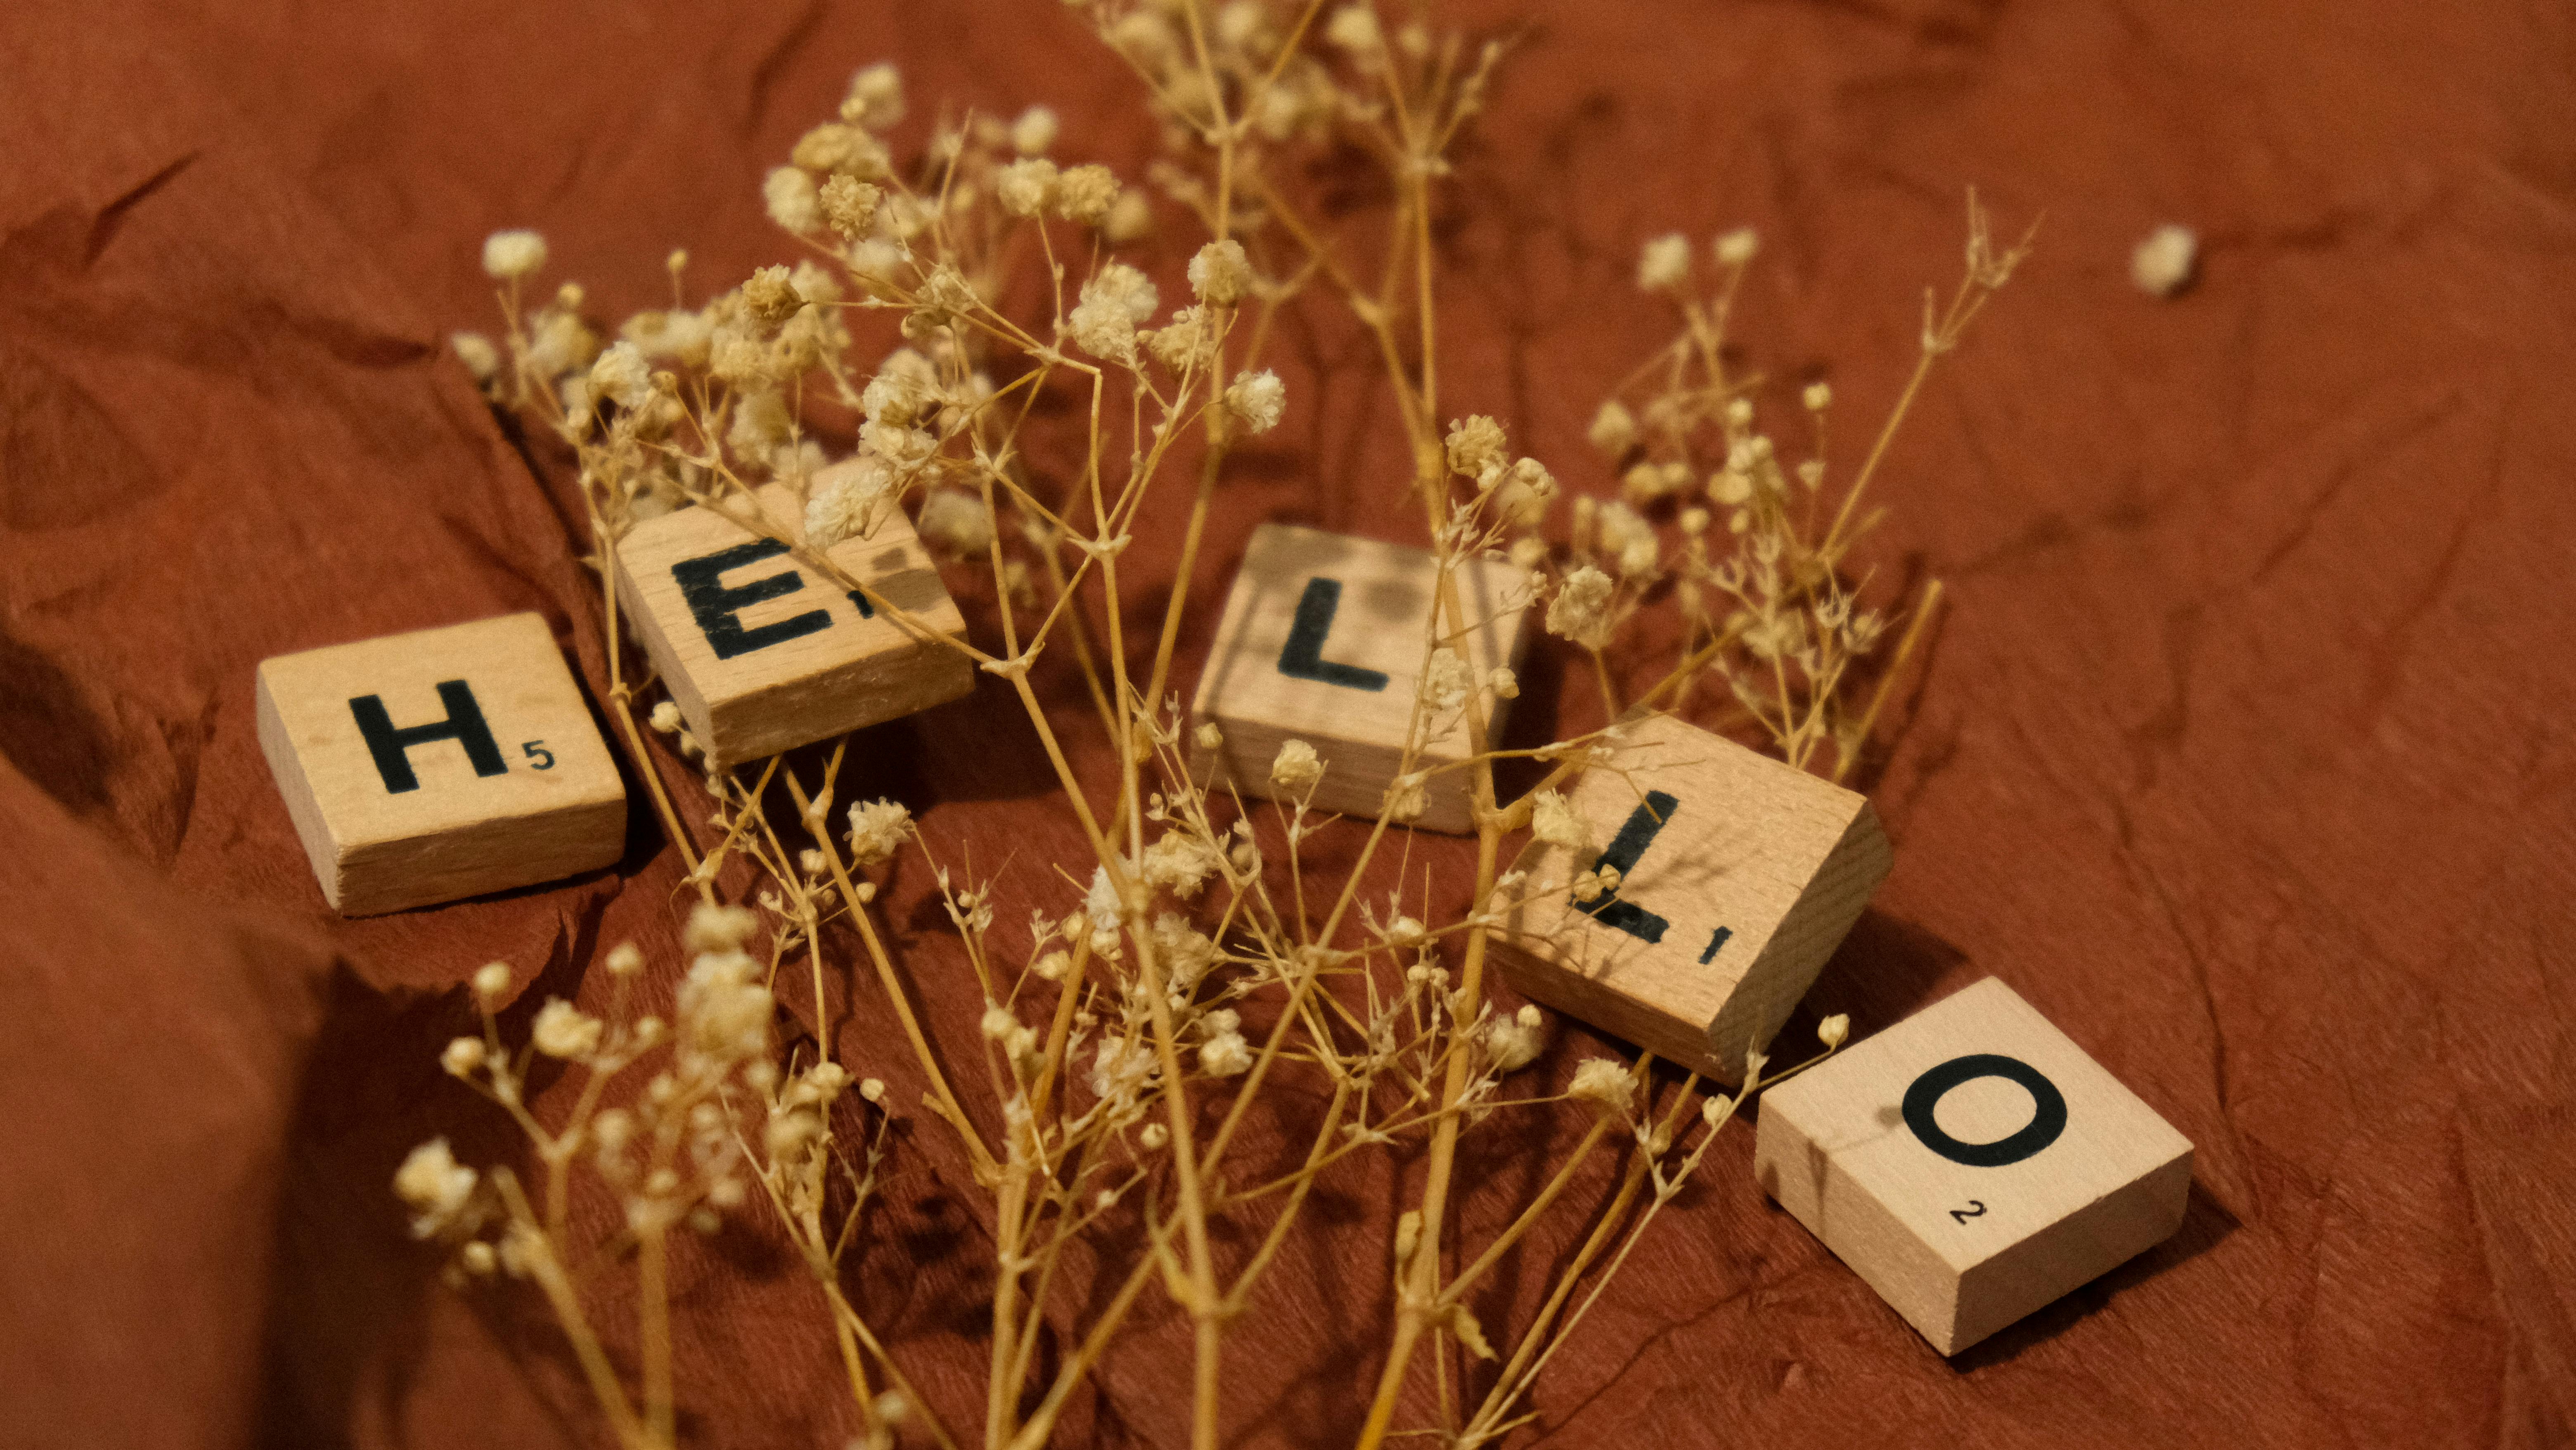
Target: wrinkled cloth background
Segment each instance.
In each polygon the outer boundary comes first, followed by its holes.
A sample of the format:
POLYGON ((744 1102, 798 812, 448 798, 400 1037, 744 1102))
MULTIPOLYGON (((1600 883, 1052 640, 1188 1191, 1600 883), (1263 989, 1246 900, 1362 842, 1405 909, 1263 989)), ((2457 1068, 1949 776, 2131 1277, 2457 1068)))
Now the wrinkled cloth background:
MULTIPOLYGON (((1870 784, 1899 844, 1896 871, 1809 1001, 1870 1031, 1983 974, 2004 977, 2199 1145, 2190 1216, 2173 1242, 1948 1363, 1753 1187, 1741 1131, 1663 1220, 1536 1397, 1551 1444, 2563 1446, 2576 1427, 2576 1078, 2567 955, 2576 948, 2576 677, 2565 613, 2576 505, 2576 12, 2558 4, 1690 3, 1476 7, 1463 22, 1517 41, 1444 233, 1445 412, 1491 411, 1575 488, 1612 487, 1580 433, 1601 393, 1664 336, 1665 315, 1630 286, 1642 237, 1753 224, 1765 242, 1736 330, 1780 386, 1830 376, 1847 464, 1911 366, 1921 287, 1955 278, 1964 188, 1975 184, 2009 230, 2045 212, 2039 252, 1930 389, 1882 484, 1884 579, 1939 574, 1954 602, 1870 784), (2128 248, 2166 219, 2203 233, 2200 284, 2167 302, 2128 285, 2128 248)), ((452 985, 488 958, 514 963, 525 1016, 624 937, 675 974, 679 871, 641 807, 620 868, 551 888, 359 923, 325 912, 253 739, 252 666, 269 654, 519 609, 542 611, 598 687, 597 609, 558 460, 513 446, 441 343, 494 317, 476 246, 496 226, 535 225, 610 318, 662 296, 664 250, 689 245, 702 290, 793 253, 759 213, 757 181, 868 60, 905 65, 919 135, 939 106, 1060 109, 1064 155, 1139 173, 1153 143, 1114 67, 1057 5, 352 3, 174 8, 30 0, 0 30, 0 1019, 0 1445, 557 1447, 606 1441, 534 1295, 449 1292, 406 1234, 387 1179, 410 1144, 444 1131, 470 1161, 512 1161, 511 1135, 433 1063, 468 1014, 452 985)), ((1382 1349, 1390 1230, 1420 1168, 1404 1161, 1337 1174, 1230 1343, 1228 1434, 1246 1446, 1347 1441, 1382 1349)), ((852 1427, 814 1294, 776 1246, 740 1231, 684 1252, 677 1274, 687 1436, 708 1446, 837 1445, 852 1427)), ((1211 604, 1262 517, 1419 540, 1374 362, 1321 307, 1281 335, 1291 421, 1237 463, 1194 586, 1211 604)), ((1025 721, 994 690, 862 736, 846 788, 908 800, 943 856, 998 874, 1001 921, 1064 905, 1043 864, 1080 855, 1025 721)), ((909 1114, 853 1273, 858 1297, 954 1426, 976 1423, 990 1241, 946 1131, 909 1114)), ((1073 1410, 1068 1445, 1179 1444, 1186 1334, 1161 1304, 1073 1410)), ((969 1062, 979 1002, 917 863, 899 871, 886 909, 943 1052, 969 1062)), ((1471 1133, 1452 1245, 1493 1233, 1583 1121, 1572 1109, 1471 1133)), ((1475 1306, 1488 1326, 1525 1318, 1581 1229, 1570 1215, 1508 1263, 1475 1306)), ((851 995, 841 1051, 919 1100, 873 985, 851 995)), ((1543 649, 1524 702, 1532 726, 1588 724, 1589 683, 1543 649)), ((1162 518, 1127 557, 1155 588, 1178 554, 1162 518)), ((1537 1074, 1564 1074, 1597 1043, 1570 1025, 1537 1074)), ((1425 846, 1438 891, 1464 885, 1464 854, 1425 846)), ((1214 609, 1192 615, 1179 681, 1194 679, 1214 609)), ((1176 296, 1178 235, 1149 257, 1176 296)), ((1602 1202, 1606 1163, 1568 1201, 1602 1202)))

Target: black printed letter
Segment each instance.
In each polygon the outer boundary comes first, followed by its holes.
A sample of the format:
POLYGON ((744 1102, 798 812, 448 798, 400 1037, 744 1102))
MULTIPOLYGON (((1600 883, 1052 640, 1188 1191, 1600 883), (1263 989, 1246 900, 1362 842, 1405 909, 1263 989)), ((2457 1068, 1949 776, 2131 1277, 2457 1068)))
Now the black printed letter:
MULTIPOLYGON (((724 572, 787 553, 787 546, 777 540, 763 539, 673 565, 672 572, 687 606, 719 659, 730 659, 775 644, 817 632, 830 626, 830 615, 819 609, 748 629, 739 621, 738 612, 750 606, 802 590, 805 582, 801 573, 791 570, 731 588, 720 582, 724 572)), ((862 615, 872 613, 861 603, 862 615)))
MULTIPOLYGON (((1633 810, 1610 846, 1596 861, 1594 870, 1603 865, 1613 866, 1624 876, 1632 872, 1640 857, 1679 805, 1675 797, 1660 791, 1649 791, 1643 803, 1633 810)), ((1623 900, 1613 891, 1603 893, 1590 902, 1576 902, 1576 909, 1590 915, 1604 925, 1627 932, 1649 943, 1658 943, 1669 925, 1666 919, 1623 900)))
POLYGON ((507 765, 466 681, 452 680, 437 683, 436 690, 448 713, 445 719, 425 725, 396 729, 379 695, 352 697, 348 703, 388 793, 404 793, 418 789, 419 781, 406 755, 411 746, 450 739, 459 741, 479 778, 506 774, 507 765))
POLYGON ((1996 1054, 1973 1054, 1948 1060, 1925 1071, 1906 1090, 1900 1107, 1904 1122, 1923 1145, 1942 1157, 1967 1166, 2002 1167, 2031 1158, 2055 1142, 2068 1125, 2068 1106, 2060 1090, 2040 1071, 2015 1058, 1996 1054), (2034 1114, 2031 1122, 2012 1134, 1990 1143, 1972 1144, 1953 1137, 1937 1125, 1934 1114, 1940 1100, 1949 1090, 1981 1077, 1999 1077, 2019 1084, 2034 1097, 2034 1114))
POLYGON ((1382 691, 1390 679, 1385 672, 1325 661, 1320 655, 1336 613, 1342 590, 1340 581, 1319 576, 1308 581, 1301 596, 1288 639, 1279 659, 1279 671, 1290 676, 1368 691, 1382 691))

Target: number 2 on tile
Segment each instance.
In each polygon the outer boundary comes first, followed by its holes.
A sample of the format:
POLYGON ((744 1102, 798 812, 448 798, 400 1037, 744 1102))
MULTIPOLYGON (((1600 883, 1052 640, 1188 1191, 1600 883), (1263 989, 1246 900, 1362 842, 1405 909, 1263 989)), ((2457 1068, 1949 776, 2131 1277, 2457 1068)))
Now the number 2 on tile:
POLYGON ((1969 1200, 1970 1207, 1966 1209, 1953 1209, 1948 1211, 1954 1221, 1963 1224, 1970 1218, 1982 1216, 1987 1212, 1986 1205, 1980 1200, 1969 1200))

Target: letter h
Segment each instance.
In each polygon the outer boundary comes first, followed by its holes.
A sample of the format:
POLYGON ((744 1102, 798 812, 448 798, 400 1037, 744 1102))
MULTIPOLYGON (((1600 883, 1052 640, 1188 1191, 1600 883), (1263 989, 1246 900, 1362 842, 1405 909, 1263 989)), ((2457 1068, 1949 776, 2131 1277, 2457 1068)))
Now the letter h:
POLYGON ((420 784, 406 754, 411 746, 451 739, 459 741, 479 778, 506 774, 507 765, 468 685, 461 679, 437 683, 436 690, 448 713, 444 719, 429 724, 397 729, 379 695, 352 697, 348 704, 389 794, 417 790, 420 784))

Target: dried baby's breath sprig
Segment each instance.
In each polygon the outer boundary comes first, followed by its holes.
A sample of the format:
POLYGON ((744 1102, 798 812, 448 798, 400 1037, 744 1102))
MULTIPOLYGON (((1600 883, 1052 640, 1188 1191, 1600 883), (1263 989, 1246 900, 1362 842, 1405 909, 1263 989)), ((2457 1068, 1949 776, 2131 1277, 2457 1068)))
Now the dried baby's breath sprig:
MULTIPOLYGON (((1887 630, 1845 563, 1876 515, 1854 511, 1895 423, 1838 495, 1825 489, 1830 388, 1810 387, 1785 442, 1757 427, 1753 381, 1725 372, 1723 321, 1756 239, 1660 237, 1640 250, 1638 283, 1680 309, 1681 334, 1592 419, 1601 478, 1516 453, 1500 420, 1444 411, 1433 217, 1503 51, 1356 3, 1205 4, 1078 3, 1163 128, 1162 156, 1127 178, 1081 156, 1080 129, 1041 104, 1007 117, 941 112, 925 142, 899 140, 911 103, 893 66, 872 64, 760 183, 783 259, 706 294, 674 253, 670 304, 602 328, 571 283, 541 298, 542 240, 504 234, 487 247, 505 330, 454 344, 485 394, 571 454, 591 522, 614 719, 699 898, 669 1019, 637 1010, 642 954, 610 951, 607 1011, 549 1000, 510 1050, 493 1020, 513 976, 497 963, 474 981, 484 1032, 449 1044, 441 1065, 514 1115, 547 1177, 539 1193, 424 1144, 398 1191, 466 1276, 515 1274, 544 1292, 620 1442, 668 1447, 675 1430, 663 1237, 722 1228, 755 1197, 810 1271, 866 1443, 889 1444, 894 1418, 956 1444, 843 1283, 895 1112, 922 1111, 959 1141, 994 1223, 985 1443, 1037 1447, 1153 1290, 1190 1325, 1192 1444, 1215 1446, 1230 1343, 1318 1184, 1361 1153, 1419 1158, 1396 1257, 1397 1300, 1360 1442, 1380 1445, 1426 1349, 1455 1414, 1434 1431, 1461 1445, 1491 1438, 1749 1091, 1694 1109, 1695 1078, 1669 1102, 1647 1062, 1587 1061, 1566 1094, 1597 1111, 1513 1224, 1481 1245, 1444 1246, 1460 1133, 1552 1097, 1505 1101, 1501 1083, 1545 1052, 1544 1015, 1488 999, 1485 954, 1524 900, 1616 890, 1615 866, 1537 883, 1502 868, 1509 833, 1589 847, 1564 788, 1588 767, 1630 773, 1620 726, 1507 752, 1489 734, 1519 677, 1473 666, 1464 564, 1507 557, 1551 632, 1585 652, 1609 710, 1681 707, 1701 682, 1721 683, 1780 754, 1805 765, 1828 743, 1846 772, 1938 586, 1917 602, 1868 707, 1850 708, 1855 670, 1887 630), (1270 764, 1278 804, 1256 813, 1190 769, 1226 732, 1183 718, 1170 675, 1211 502, 1238 443, 1278 428, 1297 398, 1267 356, 1277 317, 1316 293, 1343 307, 1383 358, 1438 579, 1406 736, 1372 816, 1345 822, 1310 807, 1327 762, 1295 739, 1270 764), (997 882, 896 801, 848 798, 837 745, 818 780, 778 759, 716 769, 670 698, 638 706, 606 555, 635 523, 681 508, 719 508, 933 648, 955 650, 1017 698, 1089 856, 1041 866, 1055 899, 1025 924, 996 920, 997 882), (1549 1215, 1597 1153, 1624 1154, 1623 1185, 1531 1323, 1482 1325, 1462 1296, 1549 1215), (833 545, 872 536, 898 509, 988 618, 966 639, 937 630, 833 563, 833 545), (1362 900, 1372 862, 1402 854, 1434 778, 1466 778, 1477 846, 1468 911, 1444 918, 1427 881, 1362 900), (573 1237, 564 1204, 576 1178, 619 1203, 639 1293, 635 1387, 602 1350, 585 1298, 616 1255, 573 1237), (924 1090, 913 1105, 841 1061, 826 959, 872 976, 899 1031, 868 1048, 909 1053, 924 1090), (1181 552, 1152 637, 1136 630, 1129 549, 1149 508, 1180 518, 1181 552), (981 989, 977 1030, 940 1052, 904 980, 925 956, 981 989), (1682 657, 1633 701, 1621 689, 1629 621, 1668 598, 1690 624, 1682 657), (1321 227, 1308 156, 1366 154, 1385 171, 1384 207, 1321 227), (1241 1134, 1266 1089, 1293 1077, 1322 1104, 1276 1161, 1241 1134), (897 935, 877 921, 879 879, 918 869, 935 885, 947 927, 897 935), (1046 701, 1064 685, 1116 766, 1081 780, 1046 701), (531 1054, 566 1064, 574 1105, 549 1126, 522 1101, 531 1054), (1033 417, 1080 419, 1070 466, 1032 466, 1033 417), (1550 768, 1538 790, 1505 806, 1492 767, 1515 754, 1550 768), (1051 1314, 1076 1262, 1089 1286, 1075 1334, 1051 1314), (1156 230, 1176 237, 1166 273, 1119 249, 1156 230), (780 1047, 781 993, 813 1024, 780 1047), (783 522, 751 502, 771 487, 790 499, 783 522), (1449 1390, 1471 1362, 1484 1398, 1449 1390), (950 1074, 982 1074, 971 1103, 950 1074)), ((1972 211, 1969 282, 1928 324, 1916 383, 2012 269, 1972 211)))

